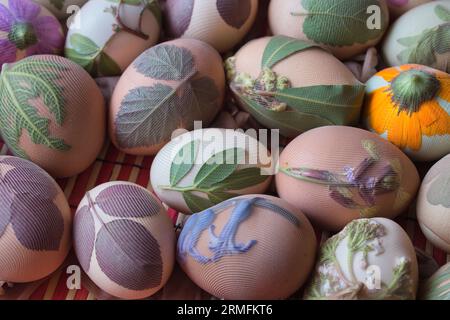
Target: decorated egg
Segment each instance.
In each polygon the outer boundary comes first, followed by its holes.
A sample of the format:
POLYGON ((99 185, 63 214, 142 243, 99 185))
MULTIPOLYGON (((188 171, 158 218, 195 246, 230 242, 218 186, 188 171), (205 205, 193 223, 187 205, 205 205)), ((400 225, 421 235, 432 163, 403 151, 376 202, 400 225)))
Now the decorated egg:
POLYGON ((56 182, 43 170, 31 162, 20 158, 8 156, 0 156, 0 286, 5 282, 12 283, 20 283, 36 281, 49 275, 57 269, 64 261, 71 247, 71 239, 72 217, 69 205, 62 191, 56 182))
POLYGON ((258 8, 258 0, 227 0, 205 1, 183 0, 166 0, 164 13, 165 29, 169 37, 176 38, 194 38, 208 43, 221 53, 230 50, 242 40, 252 26, 255 20, 258 8))
POLYGON ((161 13, 157 0, 91 0, 85 4, 72 20, 68 31, 65 48, 65 56, 83 67, 93 76, 116 76, 121 74, 133 61, 139 55, 158 41, 160 32, 161 13))
POLYGON ((80 203, 74 218, 74 248, 79 261, 83 269, 93 282, 101 289, 111 295, 125 299, 141 299, 152 295, 165 285, 173 270, 175 258, 175 233, 174 228, 165 208, 148 190, 135 184, 127 182, 108 182, 88 191, 80 203))
POLYGON ((178 239, 177 252, 177 260, 188 276, 202 289, 221 299, 238 300, 284 299, 295 293, 304 283, 313 267, 316 247, 316 238, 311 225, 302 212, 294 208, 281 199, 264 195, 247 195, 228 200, 190 217, 186 222, 178 239))
POLYGON ((450 152, 450 75, 446 73, 420 65, 405 65, 386 69, 378 73, 367 82, 365 106, 363 113, 363 117, 366 127, 399 147, 413 159, 421 161, 430 161, 439 159, 450 152))
POLYGON ((427 174, 420 189, 417 202, 417 218, 423 233, 429 241, 446 252, 450 253, 450 153, 434 165, 427 174))
POLYGON ((182 213, 189 214, 199 212, 238 195, 258 193, 264 193, 271 181, 270 173, 272 161, 266 146, 253 135, 230 129, 200 129, 177 136, 168 143, 156 156, 152 164, 150 175, 151 184, 154 191, 163 202, 182 213))
POLYGON ((279 161, 279 170, 276 176, 276 187, 280 197, 304 212, 312 223, 326 230, 335 231, 341 230, 344 226, 354 219, 379 217, 394 218, 405 210, 415 195, 419 185, 419 176, 416 168, 406 155, 393 145, 375 134, 361 129, 341 126, 329 126, 311 130, 301 135, 288 144, 281 154, 279 161))
POLYGON ((62 57, 51 55, 37 55, 22 60, 13 64, 4 64, 0 77, 0 130, 3 138, 14 155, 31 160, 56 177, 67 177, 75 175, 83 171, 93 162, 100 151, 103 144, 105 127, 105 113, 103 97, 94 80, 78 65, 62 57))
POLYGON ((383 218, 374 218, 372 219, 360 219, 352 221, 339 233, 325 241, 320 248, 313 276, 305 291, 305 299, 310 300, 415 300, 418 283, 418 265, 413 245, 407 234, 398 224, 391 220, 383 218))
POLYGON ((398 19, 391 27, 385 38, 382 48, 383 55, 386 63, 390 66, 397 66, 405 64, 419 64, 438 69, 443 71, 450 72, 450 49, 447 44, 447 40, 450 33, 450 1, 432 1, 432 2, 421 5, 407 12, 398 19))
POLYGON ((387 0, 387 3, 389 7, 389 11, 390 13, 393 17, 397 17, 414 8, 425 3, 427 3, 432 1, 434 0, 387 0))
POLYGON ((34 2, 39 3, 46 8, 55 15, 58 19, 64 19, 77 12, 88 0, 33 0, 34 2))
POLYGON ((169 141, 174 131, 181 128, 189 130, 194 129, 194 121, 202 121, 204 126, 208 126, 222 107, 224 96, 225 79, 221 57, 214 49, 204 42, 192 39, 180 39, 163 43, 144 52, 133 62, 120 79, 112 95, 110 106, 109 129, 112 142, 121 150, 127 153, 141 155, 154 155, 169 141))
POLYGON ((364 95, 364 87, 355 77, 348 68, 331 54, 311 43, 283 36, 261 38, 251 41, 237 52, 235 56, 227 60, 226 68, 231 90, 240 106, 264 126, 273 129, 279 129, 282 135, 288 137, 295 137, 303 132, 316 127, 330 125, 348 125, 355 124, 359 121, 360 111, 364 95))
POLYGON ((61 26, 58 20, 45 8, 31 0, 0 0, 0 67, 5 63, 11 63, 29 56, 39 54, 57 54, 61 53, 64 46, 64 34, 61 26))
POLYGON ((271 0, 269 11, 269 25, 274 35, 283 35, 303 40, 311 41, 328 49, 340 59, 347 59, 358 54, 375 45, 379 42, 389 25, 389 11, 385 0, 346 0, 337 2, 333 0, 271 0))
POLYGON ((420 293, 421 291, 420 300, 450 300, 450 262, 449 262, 438 270, 435 274, 426 281, 421 288, 420 293))

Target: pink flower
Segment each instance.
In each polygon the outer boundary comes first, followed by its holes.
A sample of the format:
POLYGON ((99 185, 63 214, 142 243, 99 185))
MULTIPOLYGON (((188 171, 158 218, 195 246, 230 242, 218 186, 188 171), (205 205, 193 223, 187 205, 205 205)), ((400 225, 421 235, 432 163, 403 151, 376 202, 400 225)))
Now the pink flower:
POLYGON ((4 39, 0 39, 0 67, 4 63, 14 62, 16 59, 16 54, 17 50, 26 50, 26 55, 41 54, 51 54, 61 50, 64 44, 64 38, 60 29, 61 27, 57 19, 51 16, 39 16, 41 10, 41 6, 29 0, 8 0, 8 8, 0 3, 0 31, 8 34, 4 39))

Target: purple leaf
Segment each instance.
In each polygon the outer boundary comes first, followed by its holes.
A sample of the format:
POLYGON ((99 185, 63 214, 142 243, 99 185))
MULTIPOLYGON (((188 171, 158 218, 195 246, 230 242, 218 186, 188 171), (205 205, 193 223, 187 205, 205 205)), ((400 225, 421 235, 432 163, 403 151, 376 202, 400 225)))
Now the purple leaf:
POLYGON ((30 194, 15 194, 11 210, 11 222, 17 238, 22 245, 28 249, 40 251, 55 251, 59 249, 60 243, 64 230, 64 221, 60 211, 51 199, 45 199, 41 196, 30 194))
POLYGON ((8 33, 10 32, 12 26, 15 21, 14 17, 13 17, 8 8, 4 5, 0 3, 0 31, 2 31, 8 33))
POLYGON ((77 212, 74 218, 73 236, 74 238, 74 248, 78 259, 81 265, 85 272, 89 272, 91 258, 94 246, 95 236, 95 226, 93 217, 90 211, 88 206, 82 206, 77 212))
POLYGON ((156 215, 161 211, 161 206, 157 200, 146 190, 138 186, 126 184, 118 184, 109 187, 100 192, 94 202, 107 214, 111 216, 124 218, 131 217, 147 217, 156 215))
POLYGON ((30 0, 9 0, 8 4, 11 12, 18 21, 23 22, 32 22, 39 14, 41 10, 40 5, 36 4, 30 0))
POLYGON ((194 0, 167 0, 165 4, 166 8, 166 14, 165 18, 166 26, 165 30, 173 37, 181 37, 186 31, 189 27, 191 20, 193 12, 194 4, 194 0))
POLYGON ((224 21, 229 25, 237 29, 241 28, 245 24, 249 17, 251 13, 251 0, 217 0, 217 9, 221 16, 224 21))
POLYGON ((2 180, 6 184, 11 188, 11 190, 18 194, 27 194, 38 195, 42 198, 54 199, 58 192, 55 183, 51 177, 41 169, 36 166, 35 168, 27 167, 17 167, 7 172, 2 180))
POLYGON ((96 250, 96 256, 100 267, 107 277, 118 284, 131 290, 143 290, 156 287, 161 284, 163 269, 163 263, 160 248, 157 241, 143 225, 131 220, 115 220, 102 226, 98 233, 95 246, 96 250))
POLYGON ((0 238, 1 238, 10 222, 11 218, 11 208, 12 200, 13 196, 7 188, 0 181, 0 238))

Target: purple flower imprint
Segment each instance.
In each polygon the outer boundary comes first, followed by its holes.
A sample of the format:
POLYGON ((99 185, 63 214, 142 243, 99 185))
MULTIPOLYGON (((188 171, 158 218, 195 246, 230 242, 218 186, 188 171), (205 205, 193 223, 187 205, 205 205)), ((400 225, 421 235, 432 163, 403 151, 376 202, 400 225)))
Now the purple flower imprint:
POLYGON ((41 54, 51 54, 63 48, 64 43, 64 38, 58 20, 52 16, 39 16, 41 10, 41 6, 29 0, 8 0, 8 7, 0 3, 0 64, 12 62, 16 61, 16 54, 17 50, 26 50, 26 55, 41 54))
POLYGON ((400 7, 405 5, 410 1, 408 0, 388 0, 389 5, 393 6, 397 6, 400 7))

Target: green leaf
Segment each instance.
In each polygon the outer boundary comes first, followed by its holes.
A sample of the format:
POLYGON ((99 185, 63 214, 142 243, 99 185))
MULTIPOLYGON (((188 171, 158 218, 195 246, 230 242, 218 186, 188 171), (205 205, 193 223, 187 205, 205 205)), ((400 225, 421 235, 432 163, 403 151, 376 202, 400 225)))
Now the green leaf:
POLYGON ((59 10, 62 10, 65 2, 65 0, 49 0, 49 1, 53 6, 59 10))
POLYGON ((221 182, 229 176, 235 171, 239 164, 241 164, 245 156, 245 150, 240 148, 231 148, 215 154, 203 164, 196 176, 194 180, 194 185, 200 188, 206 188, 214 185, 221 182))
POLYGON ((321 86, 315 86, 296 88, 289 88, 276 92, 275 98, 280 101, 285 103, 292 108, 303 113, 319 116, 328 120, 336 125, 356 124, 358 121, 364 96, 364 85, 323 85, 321 86))
POLYGON ((412 36, 401 38, 398 39, 397 42, 402 45, 407 47, 412 46, 414 46, 418 41, 421 37, 422 36, 418 35, 416 36, 412 36))
POLYGON ((95 64, 94 58, 92 56, 82 55, 73 49, 69 48, 65 48, 65 57, 71 60, 76 63, 82 67, 88 72, 92 74, 95 64))
POLYGON ((59 85, 58 81, 67 70, 66 66, 54 61, 42 61, 38 59, 28 58, 18 62, 13 65, 5 65, 0 76, 0 112, 2 115, 0 122, 2 135, 9 147, 16 155, 27 158, 26 152, 20 148, 20 138, 26 130, 33 143, 44 145, 51 149, 62 151, 70 150, 70 146, 65 143, 62 139, 52 136, 49 129, 51 119, 41 115, 41 114, 32 102, 39 98, 44 102, 43 104, 54 117, 57 125, 62 125, 65 117, 65 102, 63 94, 64 88, 59 85))
MULTIPOLYGON (((80 34, 75 33, 70 36, 70 43, 73 48, 65 48, 65 56, 69 59, 81 66, 94 77, 98 76, 97 75, 98 67, 96 59, 100 56, 103 58, 102 68, 105 70, 111 65, 109 60, 107 56, 105 63, 105 56, 102 56, 104 53, 102 52, 101 48, 96 45, 92 40, 87 37, 80 34)), ((107 74, 110 75, 116 75, 120 74, 120 67, 119 72, 114 74, 107 74)))
POLYGON ((92 40, 85 36, 80 34, 75 33, 71 35, 70 39, 70 43, 74 50, 81 55, 93 55, 97 54, 100 50, 100 49, 92 40))
POLYGON ((183 197, 188 207, 193 213, 197 213, 207 209, 215 205, 214 204, 208 199, 200 197, 190 192, 183 192, 183 197))
POLYGON ((211 78, 207 77, 200 77, 192 80, 187 84, 187 88, 185 92, 184 97, 190 103, 186 104, 190 107, 186 108, 193 111, 190 112, 196 114, 196 118, 192 118, 192 121, 196 120, 201 119, 208 124, 213 121, 218 112, 220 107, 219 102, 219 98, 220 94, 218 89, 215 83, 211 78), (201 118, 198 117, 201 115, 201 118))
POLYGON ((308 42, 284 36, 275 36, 270 40, 265 49, 262 60, 262 68, 271 68, 279 62, 294 54, 310 48, 316 46, 315 44, 308 42))
POLYGON ((215 191, 208 193, 208 197, 210 201, 214 204, 218 204, 234 197, 239 196, 238 194, 235 194, 217 190, 218 191, 215 191))
POLYGON ((99 56, 98 69, 99 73, 103 76, 112 76, 117 75, 122 73, 121 69, 118 65, 109 55, 102 51, 99 56))
POLYGON ((146 51, 135 60, 134 65, 138 72, 148 77, 159 80, 165 80, 178 81, 185 80, 196 73, 194 58, 192 54, 188 49, 179 47, 174 45, 161 44, 146 51))
POLYGON ((170 182, 171 186, 176 186, 186 175, 192 168, 197 157, 198 149, 200 141, 194 140, 182 147, 174 159, 171 165, 170 172, 170 182))
POLYGON ((225 190, 240 190, 255 186, 265 181, 270 178, 270 175, 261 175, 261 169, 257 167, 250 167, 252 168, 247 168, 235 171, 231 175, 225 179, 219 184, 214 187, 216 187, 225 190))
POLYGON ((435 8, 435 12, 438 17, 442 20, 446 22, 450 22, 450 10, 445 7, 442 5, 437 5, 435 8))
MULTIPOLYGON (((343 0, 301 0, 302 7, 307 11, 303 26, 303 32, 309 39, 317 43, 335 46, 349 46, 358 43, 364 44, 381 36, 387 26, 387 20, 384 14, 382 14, 381 28, 377 29, 368 29, 367 22, 371 15, 367 12, 367 8, 372 5, 379 6, 379 0, 355 0, 351 1, 343 0)), ((295 15, 298 13, 294 12, 291 14, 295 15)))
MULTIPOLYGON (((143 1, 147 1, 148 2, 153 1, 151 0, 122 0, 122 3, 129 5, 139 6, 141 5, 143 1)), ((107 0, 107 1, 115 3, 119 3, 121 1, 119 0, 107 0)))

